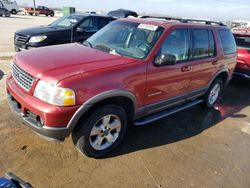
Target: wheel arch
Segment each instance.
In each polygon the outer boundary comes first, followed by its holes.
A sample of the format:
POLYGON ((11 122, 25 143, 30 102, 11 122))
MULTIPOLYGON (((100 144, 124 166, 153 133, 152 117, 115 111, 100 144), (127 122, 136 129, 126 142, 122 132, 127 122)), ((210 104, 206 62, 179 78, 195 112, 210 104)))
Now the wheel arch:
POLYGON ((128 91, 124 90, 110 90, 112 91, 107 91, 99 94, 91 98, 81 105, 77 111, 75 113, 69 122, 67 126, 68 129, 72 131, 75 127, 80 119, 85 117, 95 109, 97 108, 95 107, 101 106, 107 104, 115 104, 123 106, 126 111, 128 118, 132 120, 135 115, 137 108, 137 102, 136 98, 134 94, 128 91))
POLYGON ((221 70, 215 74, 215 75, 211 81, 209 83, 209 88, 217 78, 221 78, 223 82, 224 85, 226 85, 228 81, 229 75, 229 71, 227 69, 223 69, 221 70))

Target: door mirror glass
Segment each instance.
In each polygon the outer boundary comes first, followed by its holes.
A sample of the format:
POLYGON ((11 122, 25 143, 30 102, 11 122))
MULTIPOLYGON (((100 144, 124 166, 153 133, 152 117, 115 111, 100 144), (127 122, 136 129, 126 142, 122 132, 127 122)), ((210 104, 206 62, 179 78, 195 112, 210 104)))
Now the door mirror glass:
POLYGON ((163 53, 164 54, 157 55, 155 59, 155 65, 158 66, 174 65, 176 64, 176 59, 175 55, 171 54, 163 53))

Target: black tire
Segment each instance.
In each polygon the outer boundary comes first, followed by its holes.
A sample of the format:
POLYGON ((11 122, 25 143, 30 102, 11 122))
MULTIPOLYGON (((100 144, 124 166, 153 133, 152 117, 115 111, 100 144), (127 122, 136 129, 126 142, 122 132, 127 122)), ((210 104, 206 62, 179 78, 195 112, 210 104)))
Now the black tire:
POLYGON ((14 9, 10 12, 15 15, 16 13, 17 15, 17 11, 14 9))
MULTIPOLYGON (((120 144, 124 137, 126 132, 127 126, 127 115, 125 111, 121 106, 113 105, 108 105, 100 107, 93 111, 91 113, 88 117, 80 119, 75 129, 73 130, 72 137, 73 142, 76 147, 80 152, 85 154, 90 157, 99 158, 104 156, 111 152, 113 150, 120 144), (120 128, 120 132, 119 130, 118 136, 111 145, 107 148, 100 150, 96 149, 92 146, 94 141, 90 140, 93 138, 93 134, 91 137, 90 135, 93 128, 95 126, 99 123, 98 122, 102 121, 102 118, 106 117, 109 115, 113 115, 119 118, 120 128), (91 144, 92 141, 92 145, 91 144)), ((100 145, 99 145, 101 148, 102 143, 108 142, 108 140, 104 135, 100 136, 99 133, 95 140, 96 142, 98 138, 102 137, 102 140, 100 145)), ((100 124, 103 125, 103 122, 100 124)), ((111 129, 110 132, 112 132, 111 129)))
POLYGON ((203 99, 203 106, 207 108, 211 108, 215 106, 220 98, 223 87, 223 82, 221 78, 217 78, 211 85, 207 92, 206 93, 203 99), (215 93, 214 97, 213 95, 214 99, 215 100, 210 100, 212 93, 211 93, 215 87, 219 87, 218 86, 220 87, 219 90, 217 98, 215 93))
POLYGON ((4 14, 0 14, 0 17, 4 16, 2 15, 4 14))
POLYGON ((54 13, 53 12, 49 14, 51 15, 49 16, 54 17, 54 13))
POLYGON ((48 14, 46 14, 46 17, 48 17, 48 14))
POLYGON ((10 12, 5 12, 5 17, 10 17, 11 16, 10 12))

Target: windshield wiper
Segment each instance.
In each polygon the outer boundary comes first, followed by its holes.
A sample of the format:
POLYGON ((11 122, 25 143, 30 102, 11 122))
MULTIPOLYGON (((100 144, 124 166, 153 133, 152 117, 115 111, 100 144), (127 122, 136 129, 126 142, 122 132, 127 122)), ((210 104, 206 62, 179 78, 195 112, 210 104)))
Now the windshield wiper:
POLYGON ((83 43, 83 45, 87 46, 88 47, 93 48, 92 44, 88 41, 86 39, 83 43))
POLYGON ((117 50, 113 49, 110 47, 103 44, 98 44, 94 46, 94 48, 106 51, 107 52, 108 52, 113 55, 117 55, 121 56, 122 55, 117 52, 115 51, 117 50))

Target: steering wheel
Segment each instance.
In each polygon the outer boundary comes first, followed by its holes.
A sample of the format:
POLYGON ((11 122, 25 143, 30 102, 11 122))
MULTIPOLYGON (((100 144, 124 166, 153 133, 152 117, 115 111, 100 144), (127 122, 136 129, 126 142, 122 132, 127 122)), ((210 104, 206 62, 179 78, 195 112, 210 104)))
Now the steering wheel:
POLYGON ((150 50, 151 48, 152 47, 148 44, 144 42, 142 42, 138 44, 137 47, 141 49, 141 50, 146 52, 150 50))

